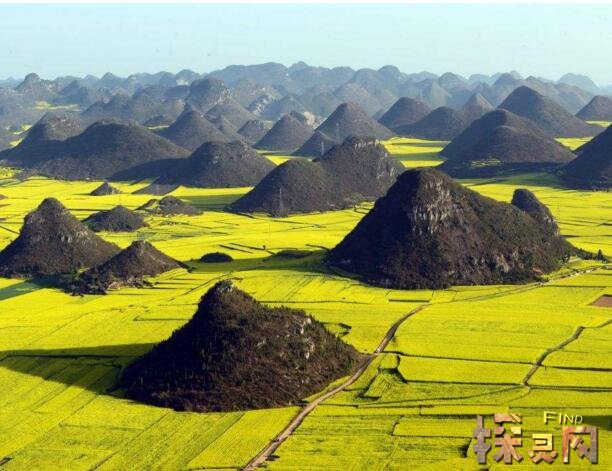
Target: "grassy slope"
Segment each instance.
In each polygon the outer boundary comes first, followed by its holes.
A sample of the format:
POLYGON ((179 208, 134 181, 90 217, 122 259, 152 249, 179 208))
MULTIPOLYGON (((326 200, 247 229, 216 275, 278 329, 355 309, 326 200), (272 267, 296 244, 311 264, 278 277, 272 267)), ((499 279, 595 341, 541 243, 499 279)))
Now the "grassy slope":
MULTIPOLYGON (((360 350, 371 352, 394 321, 423 302, 432 304, 405 322, 388 348, 388 353, 377 359, 360 381, 316 410, 279 450, 280 459, 270 467, 288 469, 324 466, 331 469, 405 467, 408 460, 421 466, 452 458, 466 467, 476 464, 470 451, 468 461, 460 457, 470 438, 474 415, 512 408, 531 416, 524 432, 541 431, 541 409, 577 411, 587 415, 609 415, 612 407, 609 378, 588 368, 610 367, 610 309, 587 306, 603 292, 612 293, 612 279, 607 271, 593 272, 514 294, 515 287, 468 287, 437 291, 392 291, 370 287, 325 272, 319 267, 320 247, 331 248, 359 221, 369 205, 351 210, 278 219, 235 215, 219 212, 221 207, 248 189, 207 190, 180 188, 173 193, 206 210, 201 217, 149 218, 150 227, 135 234, 102 234, 106 238, 126 247, 136 237, 145 238, 170 255, 186 262, 212 250, 228 252, 237 260, 228 264, 203 264, 191 261, 194 271, 176 270, 156 278, 153 289, 123 289, 109 295, 78 298, 16 280, 0 279, 0 328, 3 338, 0 354, 0 455, 12 457, 5 468, 72 468, 131 469, 209 467, 238 467, 245 464, 296 413, 294 408, 227 414, 189 414, 135 404, 104 393, 112 384, 121 367, 164 338, 190 318, 201 295, 219 278, 230 277, 261 301, 304 308, 360 350), (538 355, 572 335, 578 325, 587 327, 577 341, 547 357, 542 368, 530 380, 531 389, 519 384, 538 355), (272 253, 289 248, 313 250, 313 256, 298 260, 269 258, 272 253), (443 430, 442 417, 454 425, 443 430)), ((581 247, 612 253, 609 227, 611 194, 563 190, 551 176, 531 175, 492 182, 465 182, 480 192, 507 201, 516 186, 529 186, 560 219, 562 231, 581 247)), ((14 238, 24 215, 47 196, 58 196, 79 218, 120 203, 132 209, 145 202, 150 196, 125 194, 92 198, 87 195, 99 182, 57 182, 36 178, 24 182, 0 181, 0 193, 8 196, 0 210, 0 248, 14 238)), ((433 161, 438 144, 413 143, 402 140, 389 145, 409 166, 433 161)), ((609 451, 602 445, 599 463, 610 463, 609 451)), ((127 193, 146 185, 118 185, 127 193)), ((601 430, 599 443, 606 443, 609 432, 601 430)))

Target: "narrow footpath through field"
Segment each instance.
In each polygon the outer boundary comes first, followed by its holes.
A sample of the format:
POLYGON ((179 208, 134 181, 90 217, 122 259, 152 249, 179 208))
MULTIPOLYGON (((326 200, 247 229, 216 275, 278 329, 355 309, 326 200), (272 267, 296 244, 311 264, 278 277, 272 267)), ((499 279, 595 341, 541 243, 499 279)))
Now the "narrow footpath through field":
POLYGON ((366 357, 355 373, 338 386, 316 398, 316 399, 304 406, 291 422, 274 439, 271 443, 247 464, 243 469, 247 471, 253 470, 262 465, 297 428, 303 421, 318 405, 334 396, 357 381, 377 356, 382 353, 395 334, 402 323, 413 315, 427 307, 427 303, 415 308, 396 321, 387 332, 374 353, 366 357))
MULTIPOLYGON (((251 471, 261 466, 269 459, 285 440, 291 436, 309 414, 325 401, 333 397, 357 381, 363 374, 376 357, 383 352, 401 325, 408 319, 431 304, 427 303, 415 308, 396 321, 389 329, 373 354, 366 357, 356 372, 345 381, 336 387, 318 397, 304 406, 300 411, 282 431, 257 455, 244 467, 242 471, 251 471)), ((521 382, 525 385, 541 365, 544 360, 550 353, 561 349, 578 338, 584 328, 579 326, 572 336, 554 347, 545 351, 536 361, 531 369, 521 382)), ((533 284, 526 286, 519 286, 515 289, 500 293, 496 296, 506 296, 517 292, 530 290, 576 275, 590 272, 594 268, 578 269, 543 282, 533 284)), ((611 269, 612 265, 605 265, 604 268, 611 269)), ((448 301, 449 305, 454 301, 448 301)))

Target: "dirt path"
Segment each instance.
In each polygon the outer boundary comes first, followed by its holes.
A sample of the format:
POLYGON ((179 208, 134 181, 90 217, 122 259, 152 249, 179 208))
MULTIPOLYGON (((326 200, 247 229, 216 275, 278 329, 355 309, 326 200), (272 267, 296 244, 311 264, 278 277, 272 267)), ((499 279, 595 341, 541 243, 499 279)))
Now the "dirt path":
POLYGON ((537 371, 542 365, 545 359, 552 353, 558 351, 562 349, 570 343, 578 339, 584 328, 583 326, 579 326, 570 337, 564 340, 557 345, 548 349, 538 357, 530 370, 526 375, 520 383, 525 386, 529 386, 528 382, 537 371))
MULTIPOLYGON (((290 423, 257 455, 244 467, 242 471, 252 471, 264 464, 274 453, 286 439, 290 437, 312 411, 323 402, 331 398, 357 381, 376 357, 383 352, 403 322, 431 304, 427 303, 419 306, 409 312, 399 319, 391 326, 374 352, 365 359, 356 372, 340 385, 325 393, 303 407, 290 423)), ((482 298, 495 297, 501 297, 518 292, 532 290, 553 283, 562 279, 593 271, 595 268, 591 268, 579 269, 559 276, 548 281, 520 287, 493 295, 487 295, 482 298)), ((522 381, 523 384, 528 386, 528 381, 535 373, 547 356, 554 351, 559 350, 578 338, 584 328, 579 326, 572 336, 554 347, 545 351, 536 361, 531 369, 522 381)), ((611 269, 610 265, 603 266, 611 269)), ((456 301, 448 301, 449 304, 456 301)))
MULTIPOLYGON (((585 329, 585 326, 578 326, 570 337, 567 338, 555 346, 544 351, 536 360, 532 367, 522 380, 521 385, 529 387, 529 381, 542 365, 544 361, 550 354, 563 349, 569 344, 577 340, 585 329)), ((580 274, 588 273, 594 270, 591 268, 587 268, 578 270, 574 273, 563 275, 543 284, 550 284, 561 279, 566 278, 580 274)), ((605 268, 610 269, 611 265, 604 265, 605 268)), ((605 325, 612 321, 607 321, 603 324, 605 325)), ((593 328, 599 328, 599 326, 593 328)))
POLYGON ((377 355, 383 352, 403 322, 418 312, 419 312, 429 305, 425 304, 415 308, 396 321, 390 328, 372 355, 366 357, 355 373, 340 385, 325 393, 303 407, 297 415, 292 420, 273 440, 269 445, 265 448, 242 469, 246 471, 251 471, 257 468, 267 461, 269 458, 280 446, 297 428, 314 409, 323 402, 331 398, 343 390, 357 381, 368 368, 377 355))

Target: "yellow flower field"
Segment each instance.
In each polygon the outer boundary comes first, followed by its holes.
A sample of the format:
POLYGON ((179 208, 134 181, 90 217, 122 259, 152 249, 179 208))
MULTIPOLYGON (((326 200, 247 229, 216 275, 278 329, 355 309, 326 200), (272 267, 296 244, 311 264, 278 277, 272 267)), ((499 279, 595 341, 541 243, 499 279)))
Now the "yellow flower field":
MULTIPOLYGON (((270 469, 408 469, 478 469, 470 445, 475 415, 513 410, 524 414, 524 432, 542 432, 541 410, 576 412, 593 421, 612 413, 612 384, 609 377, 612 342, 611 309, 590 305, 604 293, 612 293, 612 272, 596 261, 575 261, 545 282, 522 286, 453 287, 443 291, 402 291, 371 287, 329 271, 322 262, 323 254, 345 236, 372 206, 368 203, 348 210, 275 219, 264 215, 240 215, 223 212, 224 206, 246 192, 248 188, 198 189, 181 187, 172 193, 203 210, 201 216, 147 217, 149 226, 135 233, 101 233, 104 238, 124 247, 137 238, 148 240, 160 250, 190 265, 152 279, 152 287, 120 289, 107 295, 74 296, 29 281, 0 279, 0 459, 7 458, 4 469, 240 469, 296 415, 298 408, 204 414, 180 412, 130 402, 112 387, 122 367, 163 340, 192 317, 201 296, 218 280, 230 278, 263 303, 302 308, 363 353, 373 353, 393 323, 411 311, 383 353, 379 355, 355 384, 319 405, 277 451, 278 458, 268 463, 270 469), (197 261, 203 254, 219 250, 235 258, 231 263, 204 264, 197 261), (303 259, 287 259, 274 255, 284 249, 309 250, 313 254, 303 259), (577 339, 559 348, 578 331, 577 339)), ((499 179, 463 181, 473 189, 498 200, 509 201, 515 187, 526 187, 535 192, 559 220, 561 230, 577 247, 612 255, 612 194, 565 189, 555 177, 539 173, 499 179)), ((17 182, 9 171, 0 174, 0 230, 0 248, 16 237, 25 215, 49 195, 58 198, 78 219, 119 204, 134 209, 153 197, 130 194, 148 182, 117 184, 123 194, 95 197, 87 195, 101 182, 60 182, 37 177, 17 182)), ((407 166, 435 165, 442 160, 436 155, 445 143, 395 139, 385 144, 407 166)), ((601 469, 612 466, 612 451, 602 445, 599 456, 601 469)), ((600 443, 609 443, 610 429, 600 425, 600 443)))

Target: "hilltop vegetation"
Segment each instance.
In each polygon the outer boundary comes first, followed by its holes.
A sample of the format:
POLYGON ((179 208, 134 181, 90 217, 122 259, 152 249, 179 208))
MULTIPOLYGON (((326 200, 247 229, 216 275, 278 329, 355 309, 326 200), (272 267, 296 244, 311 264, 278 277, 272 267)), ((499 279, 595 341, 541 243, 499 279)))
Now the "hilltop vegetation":
POLYGON ((567 165, 559 172, 570 185, 580 188, 603 189, 609 189, 612 185, 612 125, 599 135, 589 142, 577 149, 578 157, 567 165))
POLYGON ((505 109, 525 118, 529 119, 552 137, 574 137, 593 136, 601 132, 601 128, 586 123, 573 115, 552 100, 544 96, 528 86, 521 86, 513 91, 504 101, 499 107, 505 109))
POLYGON ((155 181, 159 184, 170 185, 181 185, 212 188, 225 187, 242 187, 253 186, 259 183, 275 166, 274 164, 243 142, 234 141, 229 143, 208 142, 199 147, 189 158, 173 161, 171 166, 155 181))
POLYGON ((203 297, 193 318, 169 338, 127 367, 121 376, 119 384, 129 398, 178 410, 197 411, 227 411, 276 407, 294 404, 322 389, 331 381, 347 374, 356 363, 358 356, 355 350, 340 341, 320 324, 301 311, 287 308, 267 308, 228 282, 221 282, 212 287, 203 297))
MULTIPOLYGON (((275 454, 280 458, 265 464, 274 469, 294 469, 307 461, 314 467, 382 467, 391 460, 436 468, 471 466, 474 458, 462 458, 478 412, 485 415, 510 407, 523 412, 557 405, 569 409, 578 402, 585 417, 604 416, 611 396, 601 389, 607 379, 596 371, 607 366, 607 310, 588 305, 610 289, 607 271, 600 269, 543 285, 453 287, 447 290, 389 290, 366 286, 352 279, 320 271, 321 247, 331 249, 358 223, 371 204, 340 211, 300 215, 279 219, 262 216, 252 217, 220 211, 246 189, 179 188, 173 194, 204 211, 198 216, 147 216, 150 227, 135 233, 105 233, 102 237, 124 248, 139 236, 175 260, 190 260, 217 250, 231 255, 234 261, 216 264, 190 262, 193 271, 173 270, 149 280, 150 287, 109 290, 107 295, 76 297, 19 280, 0 279, 0 325, 5 343, 0 358, 0 387, 3 399, 1 425, 9 430, 0 442, 0 455, 12 458, 10 464, 21 469, 34 462, 51 469, 59 460, 68 467, 97 466, 108 469, 149 468, 242 468, 297 414, 297 406, 225 413, 187 413, 134 403, 110 391, 121 369, 170 336, 193 316, 202 295, 222 277, 231 277, 239 288, 267 306, 288 306, 304 310, 361 352, 373 352, 391 325, 416 307, 428 305, 404 322, 384 353, 378 356, 358 382, 315 409, 275 454), (550 354, 525 387, 521 382, 538 357, 572 336, 579 326, 585 327, 577 342, 550 354), (270 256, 288 248, 313 253, 309 257, 294 259, 270 256), (450 422, 458 437, 439 438, 450 422), (432 445, 432 452, 423 456, 423 444, 432 445)), ((532 174, 484 180, 463 180, 470 188, 501 201, 510 201, 516 188, 528 187, 554 213, 563 235, 571 235, 572 244, 590 251, 609 248, 605 214, 611 203, 609 193, 561 189, 560 182, 552 175, 532 174)), ((15 238, 24 217, 45 196, 57 196, 79 219, 120 204, 134 210, 150 197, 133 193, 148 183, 116 183, 122 194, 85 198, 100 182, 56 181, 36 177, 17 182, 7 172, 0 191, 6 195, 0 241, 3 246, 15 238)), ((419 163, 441 145, 397 139, 385 144, 409 166, 419 163)), ((542 426, 539 416, 524 415, 524 428, 529 431, 542 426)), ((574 261, 562 273, 597 265, 596 261, 574 261)), ((611 460, 607 448, 600 449, 600 463, 611 460)), ((600 440, 606 440, 608 431, 600 428, 600 440)))
POLYGON ((230 206, 232 210, 242 212, 263 212, 278 216, 284 216, 294 213, 343 209, 364 201, 371 200, 383 194, 403 170, 402 165, 390 158, 383 146, 373 139, 349 138, 343 144, 335 146, 323 156, 312 161, 297 159, 289 160, 273 170, 253 189, 230 206))
POLYGON ((301 147, 304 143, 311 135, 313 131, 309 126, 291 115, 284 115, 255 145, 256 148, 274 151, 286 151, 291 152, 301 147))
POLYGON ((475 121, 439 153, 447 159, 439 168, 452 176, 490 176, 506 172, 543 171, 553 169, 574 159, 575 155, 544 133, 532 122, 503 109, 499 109, 488 113, 475 121))
POLYGON ((557 269, 563 259, 567 259, 575 251, 569 243, 549 230, 549 225, 512 205, 494 201, 466 188, 435 169, 406 171, 355 228, 327 257, 330 263, 361 276, 364 281, 380 286, 408 289, 439 289, 454 285, 475 285, 526 282, 557 269))
POLYGON ((162 253, 146 241, 135 241, 131 245, 108 260, 83 272, 75 277, 69 284, 69 290, 75 294, 105 294, 109 289, 130 286, 140 287, 144 285, 144 277, 151 277, 183 266, 182 264, 162 253))
POLYGON ((4 276, 16 276, 20 277, 54 275, 74 273, 79 269, 95 265, 108 259, 118 251, 116 246, 101 239, 78 220, 55 198, 46 198, 37 208, 26 216, 18 237, 0 252, 0 273, 4 276))
POLYGON ((104 121, 92 124, 80 134, 62 141, 46 141, 45 145, 29 148, 27 143, 22 143, 16 148, 4 152, 1 156, 18 166, 24 167, 40 174, 70 180, 93 178, 106 179, 135 165, 167 158, 176 158, 188 156, 188 151, 138 125, 104 121))
MULTIPOLYGON (((293 368, 278 371, 271 381, 261 382, 280 362, 262 369, 257 347, 264 340, 303 363, 302 335, 276 336, 267 316, 245 316, 244 305, 254 306, 254 312, 299 312, 298 323, 312 317, 316 333, 352 358, 351 348, 375 356, 358 381, 316 407, 266 465, 272 469, 321 468, 383 468, 395 463, 438 469, 469 467, 472 462, 464 457, 473 430, 473 415, 508 410, 525 411, 525 428, 536 422, 529 411, 552 407, 569 409, 579 403, 588 424, 593 416, 605 416, 610 398, 604 370, 608 367, 607 311, 593 303, 611 290, 609 277, 598 261, 573 259, 558 272, 542 275, 539 270, 556 255, 558 231, 580 248, 609 255, 608 193, 570 190, 554 174, 515 174, 460 182, 480 193, 511 204, 491 226, 471 231, 489 243, 497 229, 510 241, 507 230, 531 227, 536 256, 525 261, 526 278, 537 277, 542 282, 523 285, 455 286, 451 289, 391 290, 367 286, 324 265, 326 255, 362 222, 374 199, 383 195, 404 167, 433 166, 444 160, 439 151, 449 143, 400 137, 384 143, 391 157, 375 145, 365 160, 357 146, 324 164, 326 154, 351 134, 360 134, 359 144, 383 131, 385 138, 417 122, 399 112, 392 131, 377 123, 402 96, 422 102, 434 112, 420 118, 420 129, 441 140, 460 132, 522 85, 532 87, 573 114, 603 91, 574 75, 553 83, 512 73, 464 78, 455 74, 406 74, 389 65, 378 70, 313 67, 300 63, 287 67, 277 64, 229 67, 206 76, 190 71, 48 80, 32 75, 0 92, 0 145, 16 145, 20 139, 44 142, 26 166, 17 180, 13 169, 0 172, 0 191, 3 195, 0 247, 18 246, 23 217, 48 196, 59 196, 79 225, 72 231, 57 230, 54 218, 30 239, 25 278, 45 272, 80 272, 72 284, 75 297, 34 280, 0 278, 0 327, 5 345, 0 353, 0 430, 0 461, 5 467, 32 468, 167 469, 241 469, 298 413, 298 407, 277 407, 255 411, 235 410, 308 401, 344 370, 325 376, 328 358, 317 363, 322 369, 295 379, 293 368), (190 161, 189 155, 210 138, 188 126, 171 142, 159 136, 187 110, 219 140, 258 142, 285 113, 309 129, 296 154, 321 159, 294 159, 270 172, 287 171, 287 191, 272 186, 266 196, 270 213, 336 209, 332 212, 296 215, 278 219, 261 214, 242 215, 223 211, 249 192, 244 188, 195 188, 204 179, 201 165, 225 155, 225 145, 190 161), (193 324, 200 300, 217 282, 231 277, 240 302, 222 310, 236 316, 216 316, 221 334, 211 340, 227 339, 226 330, 237 331, 238 340, 256 345, 236 362, 240 349, 223 348, 230 354, 208 356, 167 342, 193 324), (50 126, 22 132, 50 109, 67 106, 83 127, 103 118, 121 119, 119 126, 136 128, 138 146, 128 148, 109 134, 77 148, 67 145, 85 134, 50 126), (78 221, 120 205, 140 215, 147 223, 137 232, 102 232, 99 238, 78 221), (111 248, 106 258, 59 268, 57 247, 71 246, 81 237, 92 241, 86 254, 95 253, 98 241, 111 248), (203 357, 214 362, 209 370, 221 390, 236 386, 237 395, 205 394, 189 388, 200 375, 203 357), (157 404, 183 409, 236 411, 190 413, 133 402, 123 394, 157 404), (354 101, 363 112, 349 113, 315 131, 338 108, 349 111, 354 101), (374 353, 387 332, 403 319, 383 353, 374 353), (30 176, 35 172, 92 181, 59 181, 30 176), (269 387, 286 372, 292 391, 269 387), (236 379, 253 378, 248 395, 236 379), (47 267, 33 267, 41 254, 50 260, 47 267), (304 195, 310 195, 318 206, 304 207, 304 195), (172 193, 170 197, 148 201, 151 194, 172 193), (176 178, 174 184, 153 181, 165 176, 176 178), (123 178, 98 189, 104 179, 123 178), (140 365, 131 378, 120 374, 140 365), (300 383, 307 376, 316 382, 300 383)), ((488 155, 533 162, 534 152, 518 153, 525 128, 494 125, 488 155), (512 127, 511 139, 499 140, 499 128, 512 127)), ((223 174, 240 176, 250 162, 264 163, 241 144, 248 162, 238 159, 223 174)), ((465 200, 486 213, 495 205, 462 193, 455 205, 466 212, 465 200)), ((461 154, 479 162, 481 146, 469 140, 461 154)), ((196 348, 213 329, 191 330, 196 348)), ((375 225, 377 234, 401 221, 400 217, 375 225)), ((374 240, 363 259, 383 250, 384 244, 374 240)), ((463 240, 455 245, 459 258, 471 250, 463 240)), ((282 153, 264 157, 278 164, 291 158, 282 153)), ((563 143, 575 147, 587 140, 571 135, 563 143)), ((550 132, 540 156, 551 157, 550 132)), ((602 447, 599 461, 607 463, 611 455, 602 447)), ((600 441, 610 434, 601 427, 600 441)))
POLYGON ((119 205, 109 210, 101 211, 93 214, 83 221, 89 227, 95 232, 107 231, 110 232, 132 232, 146 226, 144 219, 141 215, 123 206, 119 205))

